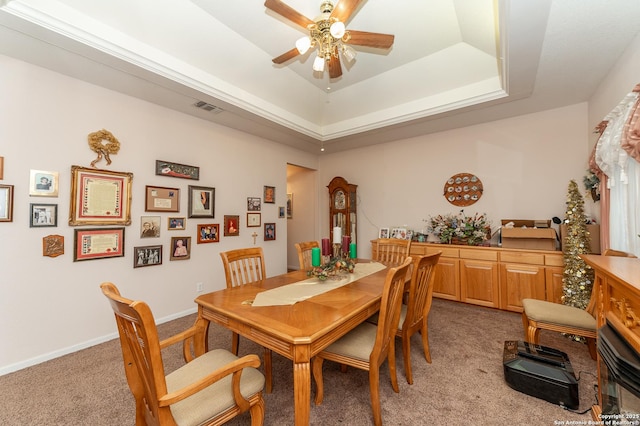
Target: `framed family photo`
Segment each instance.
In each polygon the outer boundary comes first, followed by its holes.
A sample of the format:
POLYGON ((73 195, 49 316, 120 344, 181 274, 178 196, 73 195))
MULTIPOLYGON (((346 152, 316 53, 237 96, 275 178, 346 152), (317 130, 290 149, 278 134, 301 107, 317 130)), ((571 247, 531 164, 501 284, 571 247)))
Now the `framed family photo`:
POLYGON ((261 199, 258 197, 248 197, 247 200, 247 210, 250 211, 260 211, 261 209, 261 199))
POLYGON ((30 206, 30 227, 57 227, 57 204, 43 204, 32 203, 30 206))
POLYGON ((0 185, 0 222, 11 222, 13 219, 13 193, 14 185, 0 185))
POLYGON ((58 195, 59 176, 58 172, 35 170, 30 170, 30 178, 29 195, 32 196, 57 197, 58 195))
POLYGON ((95 228, 93 229, 87 229, 75 230, 74 243, 74 261, 80 261, 114 257, 124 257, 124 228, 95 228))
POLYGON ((214 218, 215 196, 215 188, 198 186, 190 186, 188 187, 189 193, 188 202, 189 218, 214 218))
POLYGON ((273 186, 264 186, 264 203, 270 203, 274 204, 275 202, 275 192, 276 188, 273 186))
POLYGON ((191 248, 191 237, 184 236, 182 237, 171 237, 171 251, 170 260, 185 260, 190 258, 191 248))
POLYGON ((224 236, 239 236, 239 215, 224 215, 224 236))
POLYGON ((168 230, 184 230, 186 227, 186 218, 184 217, 169 217, 168 220, 168 230))
POLYGON ((274 223, 265 223, 264 226, 264 240, 267 241, 272 240, 276 240, 276 224, 274 223))
POLYGON ((197 242, 198 244, 220 242, 219 235, 219 224, 198 224, 198 231, 197 242))
POLYGON ((131 201, 132 173, 126 173, 72 166, 71 199, 69 222, 71 226, 88 224, 99 225, 109 225, 116 224, 131 225, 130 209, 131 201))
POLYGON ((141 216, 140 238, 155 238, 160 237, 160 224, 161 216, 141 216))
POLYGON ((152 245, 150 246, 146 246, 134 247, 134 263, 133 267, 135 268, 160 265, 162 264, 162 245, 152 245))
POLYGON ((381 238, 387 239, 385 238, 390 238, 390 229, 386 227, 384 228, 380 228, 379 233, 379 238, 383 239, 381 238))

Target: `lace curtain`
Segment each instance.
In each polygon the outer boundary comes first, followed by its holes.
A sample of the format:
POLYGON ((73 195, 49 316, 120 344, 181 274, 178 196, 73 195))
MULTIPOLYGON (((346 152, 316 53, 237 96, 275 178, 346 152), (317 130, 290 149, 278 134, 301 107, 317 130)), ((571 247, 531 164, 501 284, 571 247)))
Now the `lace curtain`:
POLYGON ((601 178, 601 220, 602 224, 601 233, 602 248, 612 248, 633 253, 640 256, 640 191, 640 127, 640 85, 637 86, 608 114, 596 129, 601 134, 595 147, 590 162, 590 169, 601 178))

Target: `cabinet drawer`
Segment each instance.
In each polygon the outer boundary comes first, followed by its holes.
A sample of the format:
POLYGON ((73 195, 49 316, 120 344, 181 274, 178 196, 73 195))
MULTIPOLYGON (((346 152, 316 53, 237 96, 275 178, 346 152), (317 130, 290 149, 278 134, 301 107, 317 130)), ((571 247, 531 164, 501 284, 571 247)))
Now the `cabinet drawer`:
POLYGON ((410 247, 410 256, 415 256, 413 255, 422 256, 428 254, 427 251, 427 247, 423 245, 418 245, 412 244, 410 247))
POLYGON ((545 265, 550 266, 564 266, 564 259, 562 255, 551 255, 547 254, 546 256, 545 254, 545 265))
POLYGON ((498 252, 490 250, 482 250, 460 249, 459 252, 460 258, 466 259, 481 260, 492 261, 497 262, 498 258, 498 252))
POLYGON ((442 252, 441 257, 445 257, 458 258, 459 256, 459 249, 447 247, 446 245, 437 245, 439 246, 431 247, 433 246, 426 247, 426 254, 433 254, 438 252, 442 252))
POLYGON ((514 252, 504 251, 500 253, 500 262, 504 262, 537 265, 545 265, 545 254, 542 253, 540 254, 529 252, 514 252))

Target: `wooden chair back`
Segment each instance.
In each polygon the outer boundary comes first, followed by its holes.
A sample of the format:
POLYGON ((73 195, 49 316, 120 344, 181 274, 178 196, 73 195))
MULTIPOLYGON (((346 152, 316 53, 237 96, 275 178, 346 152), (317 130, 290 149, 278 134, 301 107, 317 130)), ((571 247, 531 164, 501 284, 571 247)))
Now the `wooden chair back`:
POLYGON ((376 261, 377 261, 390 266, 401 265, 408 256, 409 256, 411 240, 406 240, 394 238, 376 239, 376 261))
POLYGON ((296 243, 295 246, 298 255, 300 270, 308 270, 312 268, 312 248, 319 248, 320 246, 317 241, 309 241, 305 242, 296 243))
POLYGON ((252 248, 247 248, 232 250, 220 253, 223 263, 225 273, 227 288, 234 287, 262 280, 266 278, 264 256, 263 251, 261 247, 254 247, 252 248))
POLYGON ((409 287, 409 294, 407 304, 407 311, 404 323, 400 325, 403 328, 407 327, 410 328, 422 323, 424 317, 428 316, 429 311, 432 303, 433 285, 435 278, 435 268, 439 260, 441 253, 439 252, 434 254, 417 257, 413 262, 413 268, 412 275, 409 287))

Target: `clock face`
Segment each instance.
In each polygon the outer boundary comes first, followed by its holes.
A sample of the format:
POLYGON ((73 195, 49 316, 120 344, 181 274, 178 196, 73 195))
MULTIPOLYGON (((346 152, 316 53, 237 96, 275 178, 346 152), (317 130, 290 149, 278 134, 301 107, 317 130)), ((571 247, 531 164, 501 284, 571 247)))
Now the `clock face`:
POLYGON ((335 192, 334 197, 334 208, 337 209, 345 209, 346 207, 346 200, 345 193, 341 190, 339 190, 335 192))

